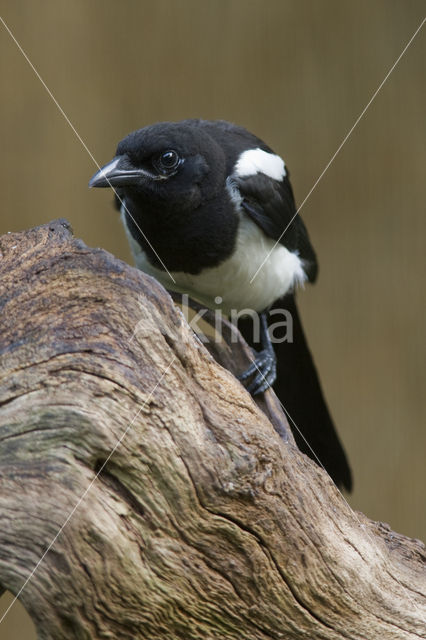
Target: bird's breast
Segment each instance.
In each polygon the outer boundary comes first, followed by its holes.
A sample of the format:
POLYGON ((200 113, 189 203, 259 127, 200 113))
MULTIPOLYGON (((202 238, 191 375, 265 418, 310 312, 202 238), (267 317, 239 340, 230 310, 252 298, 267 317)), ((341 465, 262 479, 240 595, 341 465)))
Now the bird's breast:
MULTIPOLYGON (((230 315, 234 309, 237 314, 246 309, 260 312, 267 308, 276 300, 284 295, 296 285, 304 282, 306 278, 302 262, 298 255, 267 237, 255 223, 242 212, 233 253, 226 259, 216 266, 203 269, 199 274, 195 275, 179 271, 169 271, 158 269, 151 264, 145 251, 132 236, 127 226, 125 216, 121 216, 136 265, 140 269, 156 278, 165 288, 187 294, 210 309, 220 308, 224 314, 230 315)), ((167 268, 167 254, 161 257, 167 268)))

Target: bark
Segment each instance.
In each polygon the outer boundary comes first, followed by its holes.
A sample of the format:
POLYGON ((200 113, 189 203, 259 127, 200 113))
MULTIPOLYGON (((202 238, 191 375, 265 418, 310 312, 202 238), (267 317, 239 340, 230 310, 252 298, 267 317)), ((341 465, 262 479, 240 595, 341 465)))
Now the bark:
MULTIPOLYGON (((16 594, 30 577, 19 597, 34 621, 41 639, 157 638, 202 639, 404 639, 425 637, 425 548, 419 541, 410 540, 352 510, 324 471, 298 451, 271 392, 258 406, 230 372, 218 364, 194 334, 169 296, 157 282, 101 250, 88 248, 72 236, 65 220, 0 238, 1 299, 0 334, 1 371, 0 392, 0 585, 16 594)), ((233 371, 243 371, 247 354, 242 343, 215 347, 215 356, 233 371)))

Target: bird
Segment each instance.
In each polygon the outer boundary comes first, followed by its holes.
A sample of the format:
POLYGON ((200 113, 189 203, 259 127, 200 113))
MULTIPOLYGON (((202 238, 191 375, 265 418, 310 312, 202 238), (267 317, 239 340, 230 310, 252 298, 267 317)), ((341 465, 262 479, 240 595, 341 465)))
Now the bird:
POLYGON ((119 142, 113 159, 97 171, 88 183, 90 187, 112 187, 136 267, 154 277, 168 289, 187 295, 210 309, 219 309, 228 316, 236 310, 239 330, 255 351, 252 365, 238 377, 252 395, 260 394, 272 387, 284 408, 299 449, 325 468, 338 487, 351 491, 352 476, 346 454, 333 423, 303 329, 296 301, 296 290, 306 282, 315 283, 318 271, 318 262, 306 228, 297 210, 287 167, 283 159, 259 138, 245 128, 223 120, 189 119, 177 122, 158 122, 132 132, 119 142), (292 316, 292 340, 283 339, 284 326, 278 331, 279 337, 272 343, 270 332, 273 314, 280 310, 292 316), (255 317, 260 321, 259 335, 254 339, 255 317))

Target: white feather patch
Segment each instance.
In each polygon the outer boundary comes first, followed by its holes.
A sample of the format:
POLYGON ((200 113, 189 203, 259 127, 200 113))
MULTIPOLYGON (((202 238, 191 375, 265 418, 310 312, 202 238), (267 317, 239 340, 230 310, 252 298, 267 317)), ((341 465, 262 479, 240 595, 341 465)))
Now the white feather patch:
MULTIPOLYGON (((205 268, 198 276, 180 272, 171 272, 176 282, 174 285, 167 273, 152 266, 142 248, 129 233, 122 208, 122 219, 134 258, 137 267, 159 280, 166 288, 185 293, 212 309, 220 307, 225 314, 230 314, 232 310, 239 311, 246 309, 261 312, 296 286, 303 284, 306 279, 302 261, 295 252, 291 252, 280 244, 274 246, 275 242, 266 236, 263 232, 253 221, 243 214, 241 218, 234 253, 217 267, 205 268), (249 282, 266 256, 268 258, 252 283, 249 282), (216 298, 221 298, 220 304, 216 302, 216 298)), ((167 255, 163 257, 167 267, 167 255)))
POLYGON ((245 151, 241 154, 235 166, 235 172, 238 177, 245 177, 253 175, 258 173, 262 173, 276 180, 281 181, 286 174, 285 164, 281 157, 275 154, 269 153, 258 148, 245 151))

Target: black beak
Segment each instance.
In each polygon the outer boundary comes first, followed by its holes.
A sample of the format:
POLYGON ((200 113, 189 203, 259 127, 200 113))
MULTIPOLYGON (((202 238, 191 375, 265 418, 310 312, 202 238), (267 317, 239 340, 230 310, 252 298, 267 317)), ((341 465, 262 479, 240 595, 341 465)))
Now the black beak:
POLYGON ((152 177, 148 172, 133 166, 130 161, 127 155, 121 155, 116 157, 103 167, 93 176, 89 182, 89 187, 116 187, 128 185, 137 185, 143 178, 152 177))

